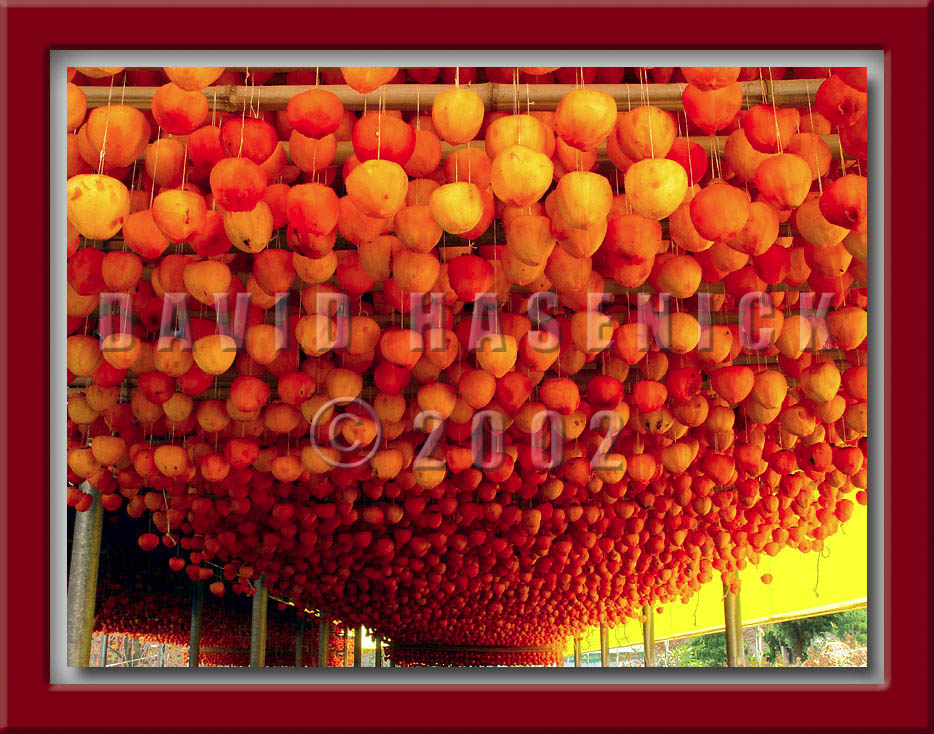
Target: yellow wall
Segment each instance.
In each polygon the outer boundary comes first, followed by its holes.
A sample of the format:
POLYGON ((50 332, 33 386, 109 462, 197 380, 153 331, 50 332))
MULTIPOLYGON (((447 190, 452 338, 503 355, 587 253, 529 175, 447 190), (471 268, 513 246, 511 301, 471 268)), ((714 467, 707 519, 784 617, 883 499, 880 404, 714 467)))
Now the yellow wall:
MULTIPOLYGON (((758 567, 749 566, 740 573, 742 588, 740 595, 742 621, 744 625, 765 624, 786 619, 798 618, 863 606, 867 600, 867 509, 857 504, 856 509, 842 531, 825 540, 825 548, 818 567, 818 555, 786 548, 773 558, 764 555, 758 567), (766 573, 772 574, 774 580, 767 586, 759 578, 766 573)), ((679 602, 667 605, 655 617, 655 639, 660 640, 703 634, 723 629, 722 587, 718 574, 706 585, 686 605, 679 602)), ((637 620, 630 620, 625 625, 609 630, 609 647, 642 643, 642 628, 637 620)), ((582 652, 599 650, 599 629, 593 627, 582 639, 582 652)), ((569 639, 565 654, 573 654, 573 641, 569 639)))

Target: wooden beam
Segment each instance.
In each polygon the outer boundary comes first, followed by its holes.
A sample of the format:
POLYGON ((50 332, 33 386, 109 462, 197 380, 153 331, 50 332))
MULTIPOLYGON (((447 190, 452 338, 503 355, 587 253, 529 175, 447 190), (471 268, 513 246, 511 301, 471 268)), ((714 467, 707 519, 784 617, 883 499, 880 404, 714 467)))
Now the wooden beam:
MULTIPOLYGON (((450 84, 407 84, 387 84, 364 96, 347 85, 320 85, 338 97, 347 110, 373 110, 383 103, 386 108, 413 111, 417 109, 429 111, 435 96, 454 87, 450 84)), ((487 111, 510 111, 517 107, 521 112, 554 110, 562 98, 577 86, 570 84, 501 84, 488 82, 466 85, 479 96, 487 111)), ((218 111, 238 111, 250 106, 260 110, 284 110, 293 96, 315 87, 303 85, 221 85, 208 87, 202 90, 212 108, 218 111)), ((687 85, 683 83, 653 84, 626 83, 622 84, 588 84, 586 88, 605 92, 612 96, 621 110, 647 103, 668 110, 682 110, 682 93, 687 85)), ((740 81, 746 98, 780 106, 803 106, 815 99, 821 80, 740 81)), ((108 100, 141 109, 150 109, 153 95, 159 87, 127 87, 114 90, 106 86, 80 86, 86 97, 88 109, 107 105, 108 100)))

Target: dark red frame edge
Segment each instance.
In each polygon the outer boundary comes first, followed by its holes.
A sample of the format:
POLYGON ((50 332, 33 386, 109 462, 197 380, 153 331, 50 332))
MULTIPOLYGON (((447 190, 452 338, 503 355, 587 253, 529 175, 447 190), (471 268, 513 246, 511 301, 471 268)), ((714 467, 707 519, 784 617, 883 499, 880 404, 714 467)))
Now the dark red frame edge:
POLYGON ((554 729, 640 728, 745 729, 836 728, 886 731, 927 729, 931 722, 930 468, 931 162, 930 44, 934 23, 929 2, 910 6, 606 8, 270 8, 132 8, 1 7, 7 52, 4 64, 6 195, 1 215, 8 233, 0 248, 0 295, 4 329, 0 333, 2 503, 0 512, 0 729, 11 731, 211 730, 449 728, 554 729), (886 315, 884 329, 886 364, 886 665, 889 683, 884 687, 715 688, 616 685, 431 689, 427 696, 420 687, 300 686, 49 686, 48 652, 49 371, 48 304, 49 247, 35 236, 37 225, 48 228, 48 130, 30 110, 48 120, 48 51, 53 48, 125 48, 131 34, 134 48, 310 48, 366 48, 757 48, 884 49, 886 61, 886 315), (430 44, 425 28, 444 28, 444 43, 430 44))

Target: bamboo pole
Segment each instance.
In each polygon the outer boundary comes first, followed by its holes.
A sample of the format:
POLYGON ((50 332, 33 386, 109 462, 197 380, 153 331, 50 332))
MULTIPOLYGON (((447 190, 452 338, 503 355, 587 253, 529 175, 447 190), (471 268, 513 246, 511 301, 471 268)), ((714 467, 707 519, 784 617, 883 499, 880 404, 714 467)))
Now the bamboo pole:
POLYGON ((582 666, 582 661, 581 638, 575 638, 573 644, 573 653, 574 667, 578 668, 582 666))
MULTIPOLYGON (((388 84, 364 96, 346 85, 323 85, 319 87, 335 94, 347 110, 375 109, 382 101, 387 108, 414 111, 418 107, 429 110, 435 96, 454 87, 450 84, 388 84)), ((477 93, 487 111, 512 110, 516 101, 537 111, 554 110, 562 98, 577 86, 569 84, 500 84, 487 82, 468 86, 477 93)), ((292 97, 315 87, 303 85, 270 85, 258 87, 237 85, 210 86, 202 90, 213 107, 220 111, 238 111, 250 103, 262 110, 284 110, 292 97)), ((589 84, 586 88, 604 92, 613 97, 618 106, 625 107, 644 98, 651 104, 667 110, 682 110, 681 94, 687 85, 682 83, 654 84, 589 84)), ((745 96, 782 106, 802 106, 815 99, 821 80, 796 80, 757 80, 740 82, 745 96)), ((128 87, 120 90, 122 104, 142 109, 150 109, 152 97, 159 87, 128 87)), ((88 108, 105 106, 112 97, 107 86, 80 86, 86 97, 88 108)))
POLYGON ((601 661, 601 667, 610 667, 608 629, 604 623, 600 623, 600 639, 601 661))
POLYGON ((200 664, 201 640, 203 617, 204 585, 204 581, 197 581, 194 586, 192 600, 192 606, 189 645, 189 653, 188 668, 199 667, 200 664))
POLYGON ((250 667, 265 667, 267 619, 267 595, 264 576, 260 576, 256 585, 252 605, 251 643, 250 650, 250 667))
POLYGON ((745 660, 739 595, 730 591, 728 585, 724 583, 724 608, 727 667, 745 667, 745 660))
POLYGON ((322 617, 319 624, 318 649, 318 668, 328 667, 331 630, 331 624, 329 619, 322 617))
POLYGON ((300 617, 296 634, 295 653, 295 660, 294 667, 302 667, 303 661, 303 644, 304 622, 305 622, 304 617, 300 617))
POLYGON ((354 631, 354 644, 353 663, 353 667, 362 667, 362 647, 363 627, 359 625, 354 631))
POLYGON ((656 667, 654 623, 654 611, 650 605, 643 605, 643 612, 645 619, 643 627, 644 667, 656 667))
POLYGON ((102 526, 102 507, 99 491, 86 482, 81 485, 82 490, 94 497, 91 506, 86 512, 76 512, 72 538, 71 559, 67 592, 67 666, 72 667, 89 667, 92 637, 94 621, 102 526))

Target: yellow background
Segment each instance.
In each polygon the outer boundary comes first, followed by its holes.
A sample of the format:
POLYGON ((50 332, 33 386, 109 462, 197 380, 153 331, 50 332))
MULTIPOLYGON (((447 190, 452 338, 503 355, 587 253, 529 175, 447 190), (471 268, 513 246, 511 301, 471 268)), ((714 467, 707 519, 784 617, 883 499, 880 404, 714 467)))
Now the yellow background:
MULTIPOLYGON (((786 547, 775 557, 763 556, 758 567, 750 565, 740 573, 742 584, 740 595, 741 614, 743 625, 756 625, 844 610, 865 605, 867 600, 867 509, 857 504, 853 515, 836 534, 825 540, 825 547, 819 562, 817 552, 805 553, 786 547), (765 572, 773 575, 773 581, 768 586, 759 579, 765 572)), ((714 580, 706 585, 685 605, 679 601, 664 606, 661 613, 655 613, 655 637, 656 641, 704 634, 724 629, 722 590, 719 574, 715 574, 714 580)), ((626 624, 609 630, 610 648, 642 643, 642 627, 638 620, 629 620, 626 624)), ((582 652, 599 650, 599 628, 591 628, 582 639, 582 652)), ((573 640, 569 638, 565 654, 573 654, 573 640)))

